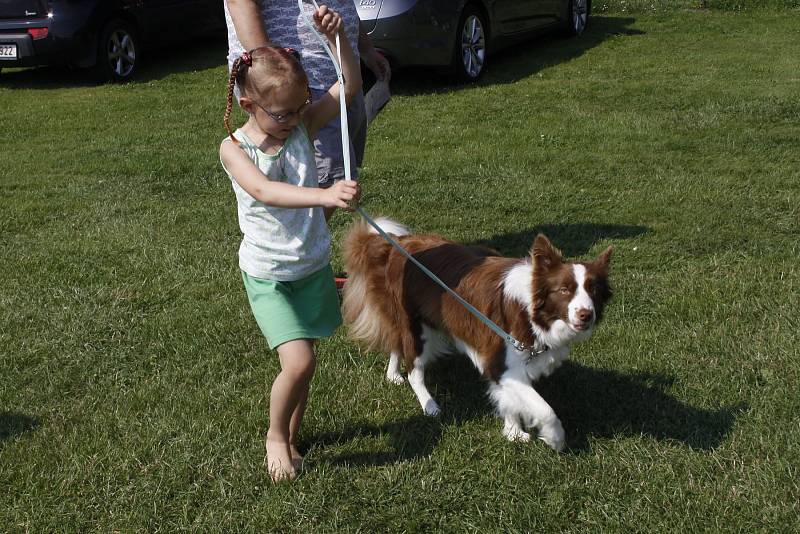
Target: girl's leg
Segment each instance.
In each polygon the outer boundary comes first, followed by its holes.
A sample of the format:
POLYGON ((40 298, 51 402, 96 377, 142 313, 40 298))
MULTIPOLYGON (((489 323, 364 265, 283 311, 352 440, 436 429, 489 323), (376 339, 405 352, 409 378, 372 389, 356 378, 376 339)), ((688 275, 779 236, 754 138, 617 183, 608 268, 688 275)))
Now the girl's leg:
POLYGON ((267 461, 267 468, 274 481, 294 477, 296 473, 292 465, 290 448, 291 424, 293 416, 299 405, 307 395, 308 388, 315 369, 315 360, 312 341, 308 340, 294 340, 280 345, 277 349, 281 365, 281 371, 273 382, 270 398, 270 424, 266 439, 267 461))
POLYGON ((306 388, 301 397, 296 408, 291 417, 290 424, 290 453, 292 460, 292 464, 296 471, 301 471, 303 464, 303 457, 300 453, 297 447, 299 432, 306 406, 310 387, 310 383, 306 388))

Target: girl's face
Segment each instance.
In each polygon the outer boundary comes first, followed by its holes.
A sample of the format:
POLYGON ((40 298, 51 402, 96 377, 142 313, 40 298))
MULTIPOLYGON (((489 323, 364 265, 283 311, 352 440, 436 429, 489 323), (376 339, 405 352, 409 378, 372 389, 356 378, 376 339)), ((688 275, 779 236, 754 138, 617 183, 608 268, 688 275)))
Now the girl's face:
POLYGON ((249 106, 245 108, 255 120, 260 129, 270 136, 282 140, 288 138, 291 132, 302 119, 302 114, 311 102, 311 93, 307 87, 283 86, 272 90, 268 98, 247 98, 249 106))

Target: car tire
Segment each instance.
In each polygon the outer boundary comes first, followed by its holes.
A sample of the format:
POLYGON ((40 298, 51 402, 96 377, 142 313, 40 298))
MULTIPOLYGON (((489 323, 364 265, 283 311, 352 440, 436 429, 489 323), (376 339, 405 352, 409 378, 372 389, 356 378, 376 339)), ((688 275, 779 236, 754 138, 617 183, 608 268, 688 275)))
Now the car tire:
POLYGON ((565 17, 564 30, 564 34, 569 37, 579 36, 584 32, 588 24, 589 16, 591 9, 591 0, 569 0, 565 17))
POLYGON ((485 70, 487 56, 488 28, 485 17, 475 6, 468 5, 462 13, 458 23, 451 67, 454 76, 458 82, 471 82, 477 80, 485 70))
POLYGON ((141 60, 138 36, 133 27, 128 23, 119 19, 113 19, 107 23, 99 34, 97 54, 97 74, 101 81, 124 82, 131 80, 137 70, 141 60))

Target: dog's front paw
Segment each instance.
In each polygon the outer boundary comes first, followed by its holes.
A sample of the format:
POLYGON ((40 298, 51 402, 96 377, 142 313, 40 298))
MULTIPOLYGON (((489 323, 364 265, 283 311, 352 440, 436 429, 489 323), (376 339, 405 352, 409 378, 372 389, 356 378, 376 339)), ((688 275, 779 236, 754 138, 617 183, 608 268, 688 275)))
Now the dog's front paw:
POLYGON ((441 410, 437 403, 433 399, 429 399, 425 404, 423 408, 423 411, 425 415, 433 417, 440 415, 441 410))
POLYGON ((405 383, 405 379, 401 374, 397 373, 387 373, 386 377, 387 381, 393 384, 397 385, 401 385, 405 383))
POLYGON ((539 439, 543 441, 554 450, 557 452, 562 452, 565 447, 565 433, 561 422, 556 418, 553 422, 542 425, 539 431, 539 439))
POLYGON ((519 425, 506 423, 504 426, 502 433, 507 440, 514 442, 529 442, 531 438, 531 435, 523 430, 519 425))

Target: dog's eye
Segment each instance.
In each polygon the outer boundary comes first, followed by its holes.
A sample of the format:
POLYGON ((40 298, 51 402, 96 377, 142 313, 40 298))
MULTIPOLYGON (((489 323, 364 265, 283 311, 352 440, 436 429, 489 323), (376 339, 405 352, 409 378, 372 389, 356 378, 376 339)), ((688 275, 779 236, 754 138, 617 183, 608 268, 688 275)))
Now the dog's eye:
POLYGON ((559 287, 559 291, 562 295, 566 295, 570 294, 570 290, 566 287, 561 287, 560 289, 559 287))

